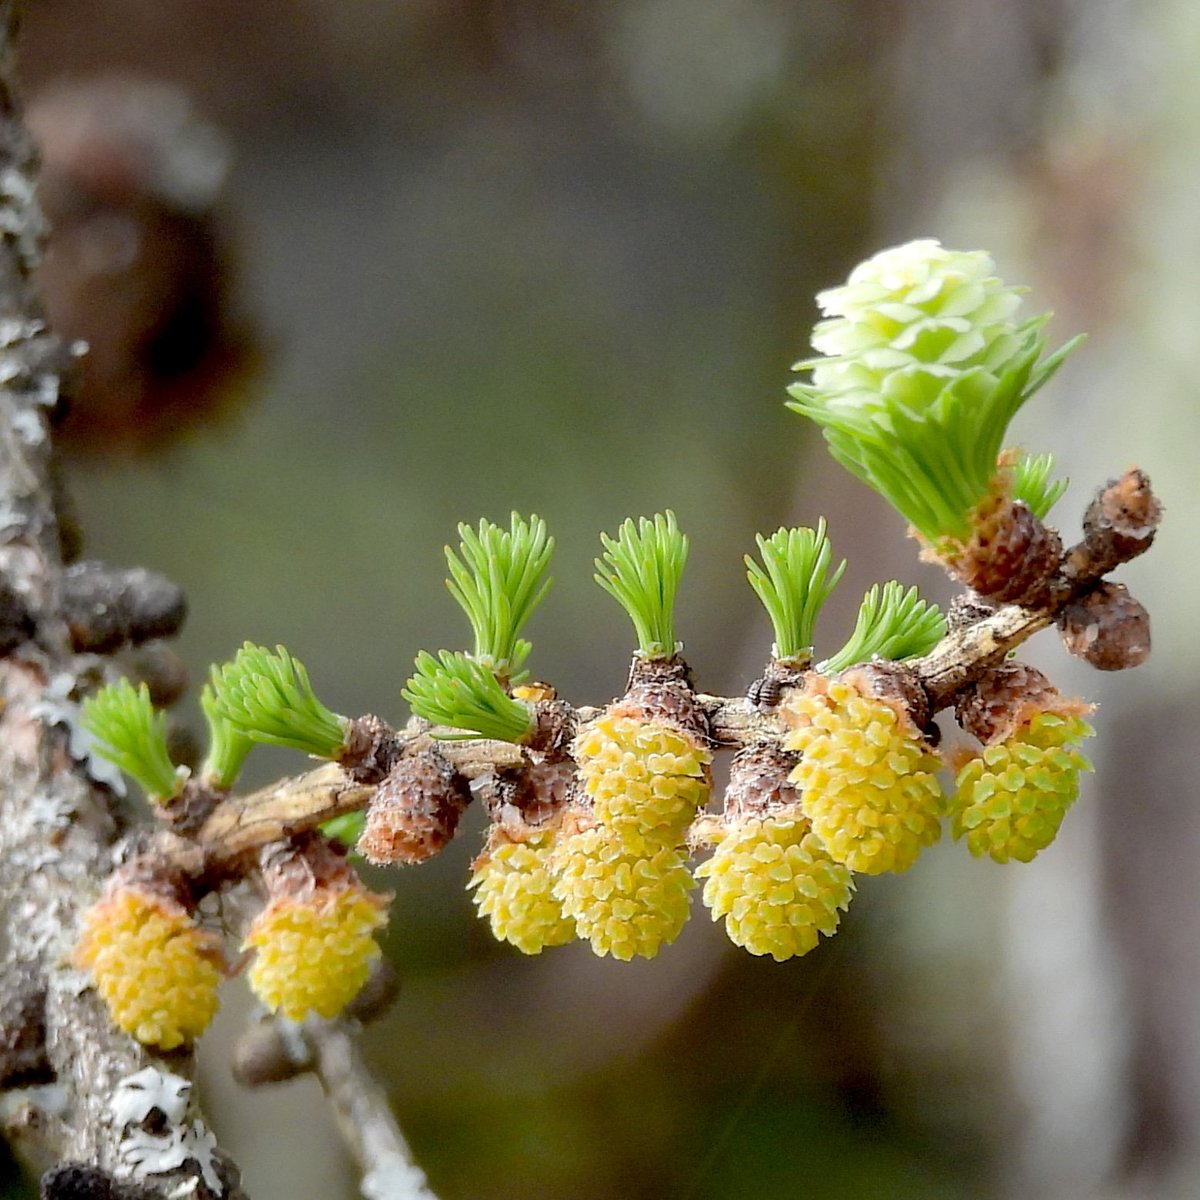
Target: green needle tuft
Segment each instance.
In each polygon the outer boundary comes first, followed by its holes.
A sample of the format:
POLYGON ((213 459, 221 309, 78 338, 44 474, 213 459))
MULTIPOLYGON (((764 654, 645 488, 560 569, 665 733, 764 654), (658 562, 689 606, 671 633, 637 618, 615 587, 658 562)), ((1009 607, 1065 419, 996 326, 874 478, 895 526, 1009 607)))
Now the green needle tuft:
POLYGON ((475 640, 473 657, 493 670, 502 679, 511 683, 528 655, 531 644, 517 636, 551 586, 552 580, 543 578, 554 549, 555 539, 548 534, 545 521, 534 515, 527 520, 513 512, 509 531, 482 519, 476 531, 462 523, 458 528, 461 540, 458 555, 448 546, 445 551, 450 577, 446 585, 469 619, 475 640))
POLYGON ((208 729, 208 752, 201 769, 201 779, 215 787, 227 790, 233 787, 246 758, 254 745, 254 741, 236 728, 218 710, 215 692, 212 683, 206 683, 201 691, 199 699, 208 729))
POLYGON ((335 759, 343 746, 346 719, 337 715, 320 703, 312 689, 306 669, 281 645, 273 652, 247 641, 231 662, 212 669, 212 709, 239 733, 255 742, 286 746, 318 757, 335 759))
POLYGON ((818 666, 823 673, 834 674, 876 658, 892 661, 899 661, 928 653, 945 635, 947 626, 944 616, 937 607, 922 600, 915 586, 905 591, 900 583, 891 581, 882 586, 875 585, 864 595, 853 634, 843 648, 818 666))
POLYGON ((107 686, 82 702, 82 726, 97 740, 96 751, 138 782, 149 798, 160 803, 169 802, 180 790, 187 775, 177 771, 170 758, 167 747, 167 719, 165 713, 156 712, 151 702, 148 686, 144 683, 136 690, 126 678, 107 686))
POLYGON ((688 556, 689 540, 679 529, 673 512, 669 510, 651 519, 641 517, 636 527, 632 519, 626 519, 615 538, 601 533, 604 554, 595 560, 596 582, 622 605, 633 622, 641 656, 651 659, 670 659, 679 651, 674 628, 674 605, 682 572, 688 556))
POLYGON ((773 653, 776 660, 805 665, 811 660, 814 625, 820 611, 845 570, 845 560, 831 570, 832 552, 826 531, 826 521, 821 517, 816 528, 782 528, 768 538, 760 534, 755 537, 763 563, 756 562, 749 554, 744 557, 749 582, 768 612, 775 634, 773 653))
POLYGON ((416 671, 401 694, 416 715, 436 725, 446 726, 463 732, 435 735, 448 739, 479 737, 514 743, 523 743, 534 730, 532 709, 528 705, 509 696, 488 666, 463 653, 442 650, 437 658, 427 652, 421 652, 415 662, 416 671))
POLYGON ((1012 498, 1022 502, 1040 519, 1044 519, 1069 487, 1069 478, 1050 480, 1055 466, 1054 454, 1047 453, 1038 456, 1022 455, 1013 468, 1012 498))

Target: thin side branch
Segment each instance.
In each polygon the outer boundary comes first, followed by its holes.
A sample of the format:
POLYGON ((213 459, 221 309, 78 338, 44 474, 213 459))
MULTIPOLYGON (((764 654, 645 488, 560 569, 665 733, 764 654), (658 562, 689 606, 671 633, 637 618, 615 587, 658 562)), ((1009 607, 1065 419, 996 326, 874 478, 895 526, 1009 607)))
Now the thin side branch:
MULTIPOLYGON (((1046 598, 1041 607, 979 605, 973 620, 947 634, 931 653, 903 664, 928 696, 930 715, 953 704, 957 695, 1036 633, 1054 623, 1065 607, 1092 591, 1110 570, 1149 548, 1162 512, 1142 471, 1132 469, 1103 487, 1087 514, 1084 539, 1064 555, 1062 567, 1043 592, 1046 598)), ((172 853, 184 870, 221 875, 233 872, 261 847, 311 829, 336 816, 366 807, 376 787, 356 782, 344 768, 329 763, 302 776, 287 779, 251 795, 221 799, 196 836, 202 861, 187 860, 194 848, 172 853)), ((426 722, 415 719, 393 736, 397 754, 410 754, 434 744, 463 778, 471 780, 523 763, 529 751, 511 744, 480 739, 439 741, 426 722)), ((716 748, 735 750, 757 743, 779 742, 787 732, 777 710, 742 697, 699 696, 716 748)), ((596 717, 596 708, 573 709, 554 699, 552 727, 559 733, 596 717)))
POLYGON ((415 1160, 390 1108, 385 1092, 368 1070, 354 1040, 341 1023, 311 1021, 300 1027, 313 1056, 313 1068, 329 1101, 342 1136, 361 1170, 361 1193, 366 1200, 437 1200, 415 1160))

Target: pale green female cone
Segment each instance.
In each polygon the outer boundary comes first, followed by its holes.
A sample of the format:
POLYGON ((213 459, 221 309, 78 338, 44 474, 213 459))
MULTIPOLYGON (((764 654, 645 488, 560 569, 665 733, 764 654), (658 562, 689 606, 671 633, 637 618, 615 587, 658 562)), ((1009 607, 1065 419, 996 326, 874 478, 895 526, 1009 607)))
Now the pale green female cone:
POLYGON ((957 789, 947 804, 954 838, 965 840, 971 854, 1003 863, 1012 860, 1028 862, 1053 842, 1069 808, 1079 796, 1080 774, 1092 768, 1078 747, 1094 732, 1084 719, 1092 710, 1091 704, 1062 696, 1045 675, 1026 664, 1012 660, 992 669, 956 698, 956 715, 963 728, 982 742, 980 750, 951 753, 957 789))
POLYGON ((995 262, 983 251, 963 252, 948 250, 932 239, 920 239, 880 252, 854 269, 845 285, 818 293, 817 302, 827 318, 816 325, 810 341, 823 358, 812 361, 814 387, 837 401, 872 404, 885 397, 932 404, 945 381, 978 366, 995 373, 1021 349, 1025 331, 1013 319, 1020 305, 1021 289, 1006 286, 994 273, 995 262))
POLYGON ((1002 284, 987 253, 947 251, 932 239, 922 239, 881 252, 856 268, 845 285, 819 294, 818 301, 827 318, 817 325, 811 342, 822 356, 796 364, 811 371, 811 380, 791 386, 792 407, 821 425, 834 458, 890 502, 935 549, 969 540, 974 527, 974 510, 998 493, 1008 494, 1007 472, 997 464, 1012 417, 1057 368, 1071 345, 1042 361, 1046 315, 1017 321, 1021 290, 1002 284))

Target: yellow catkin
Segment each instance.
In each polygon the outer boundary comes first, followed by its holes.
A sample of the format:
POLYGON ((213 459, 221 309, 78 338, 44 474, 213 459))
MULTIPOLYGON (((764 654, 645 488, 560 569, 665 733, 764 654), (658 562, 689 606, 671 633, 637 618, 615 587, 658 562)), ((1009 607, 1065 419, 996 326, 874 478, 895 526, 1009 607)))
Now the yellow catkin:
POLYGON ((316 888, 304 896, 276 895, 251 924, 243 948, 258 950, 248 978, 255 996, 270 1010, 298 1022, 312 1013, 324 1018, 333 1018, 351 1001, 367 980, 371 961, 381 953, 371 934, 386 922, 384 899, 358 886, 316 888))
POLYGON ((671 722, 654 718, 606 713, 585 727, 575 742, 574 754, 586 793, 591 799, 596 822, 609 830, 631 853, 652 852, 662 847, 678 845, 695 814, 708 801, 711 752, 671 722))
POLYGON ((805 954, 817 946, 819 935, 833 936, 854 890, 850 869, 832 860, 804 817, 795 811, 791 813, 748 818, 726 826, 711 858, 696 869, 696 878, 705 879, 703 898, 715 921, 723 917, 730 941, 756 955, 769 955, 778 961, 805 954))
POLYGON ((563 838, 556 852, 554 893, 561 903, 564 915, 574 920, 578 935, 590 942, 594 953, 627 961, 635 956, 650 958, 679 934, 689 914, 689 890, 695 885, 681 850, 667 845, 647 854, 631 854, 621 839, 601 825, 563 838))
POLYGON ((1012 859, 1027 863, 1054 841, 1066 812, 1078 797, 1080 772, 1091 770, 1091 764, 1076 747, 1094 730, 1080 717, 1041 712, 1024 723, 1008 738, 986 747, 959 770, 956 780, 956 792, 951 804, 952 830, 955 839, 965 838, 971 854, 1004 863, 1012 859))
POLYGON ((136 887, 121 888, 90 908, 84 917, 82 935, 74 953, 74 964, 90 974, 116 1025, 139 1041, 169 1051, 200 1036, 217 1010, 217 991, 221 976, 219 938, 201 929, 182 906, 136 887))
POLYGON ((474 898, 479 914, 489 920, 493 934, 498 940, 507 941, 526 954, 538 954, 546 947, 564 944, 575 936, 575 921, 564 916, 561 903, 552 893, 552 878, 548 863, 554 848, 555 832, 552 828, 533 831, 523 840, 510 840, 502 835, 492 835, 497 844, 489 847, 477 862, 468 887, 475 889, 474 898))
POLYGON ((785 739, 785 748, 803 755, 790 778, 801 790, 802 808, 831 857, 857 873, 876 874, 908 870, 923 847, 933 844, 940 836, 939 809, 942 794, 935 773, 941 763, 928 749, 917 730, 894 706, 867 696, 845 679, 834 679, 794 695, 785 706, 784 715, 794 727, 785 739))

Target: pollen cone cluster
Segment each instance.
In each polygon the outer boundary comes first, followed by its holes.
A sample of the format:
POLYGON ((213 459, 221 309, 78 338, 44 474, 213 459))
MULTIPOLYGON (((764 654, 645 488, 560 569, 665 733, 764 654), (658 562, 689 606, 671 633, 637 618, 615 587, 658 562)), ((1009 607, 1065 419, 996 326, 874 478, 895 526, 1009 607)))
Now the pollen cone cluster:
POLYGON ((352 1000, 367 980, 371 961, 381 953, 372 933, 385 923, 384 900, 360 887, 315 888, 305 897, 279 896, 273 899, 256 918, 246 936, 244 948, 258 950, 248 978, 255 996, 272 1012, 278 1012, 297 1022, 310 1014, 332 1019, 352 1000))
POLYGON ((475 902, 480 915, 488 919, 495 938, 510 943, 526 954, 539 954, 545 947, 565 944, 575 937, 575 922, 564 915, 561 903, 552 893, 552 877, 549 863, 555 844, 557 825, 529 830, 522 836, 515 836, 497 824, 492 830, 484 853, 475 860, 469 887, 475 889, 475 902))
POLYGON ((935 774, 940 764, 900 703, 875 696, 870 668, 852 670, 832 680, 814 672, 783 706, 783 715, 792 727, 783 745, 802 756, 790 779, 801 791, 801 807, 831 858, 855 872, 870 874, 907 871, 922 849, 940 838, 939 807, 942 793, 935 774))
POLYGON ((344 860, 325 842, 314 840, 268 847, 264 852, 263 873, 271 899, 250 925, 242 948, 257 950, 248 977, 252 991, 271 1012, 278 1012, 297 1022, 312 1014, 328 1019, 340 1013, 367 981, 371 961, 381 954, 372 933, 386 923, 387 898, 367 890, 344 860))
POLYGON ((636 956, 650 958, 677 937, 688 917, 690 889, 695 886, 683 852, 674 846, 662 846, 652 851, 644 841, 637 852, 631 852, 614 832, 599 825, 578 831, 565 838, 555 859, 556 877, 554 892, 561 902, 564 915, 574 920, 577 934, 590 942, 594 953, 627 961, 636 956))
POLYGON ((201 929, 190 914, 179 902, 136 885, 117 886, 85 914, 83 932, 74 954, 74 964, 90 974, 116 1025, 139 1041, 168 1051, 201 1035, 217 1009, 220 954, 219 938, 201 929))
POLYGON ((653 703, 627 696, 582 730, 573 748, 588 805, 574 815, 575 832, 564 838, 555 857, 555 893, 582 938, 589 940, 595 953, 619 958, 652 957, 677 936, 687 919, 690 889, 694 886, 683 846, 687 828, 709 795, 711 754, 699 734, 690 728, 691 694, 682 687, 653 690, 653 703))
POLYGON ((560 901, 553 895, 552 857, 560 835, 564 811, 576 789, 575 770, 572 761, 529 753, 519 768, 494 773, 480 792, 493 822, 485 849, 473 864, 473 874, 467 886, 475 890, 474 899, 480 916, 488 919, 495 938, 511 943, 526 954, 539 954, 545 947, 565 944, 575 936, 574 922, 564 916, 560 901))
POLYGON ((982 680, 959 709, 960 721, 985 744, 958 769, 955 793, 950 805, 953 836, 965 840, 972 854, 1003 863, 1014 859, 1026 863, 1053 842, 1065 815, 1078 796, 1080 773, 1092 767, 1077 747, 1094 732, 1084 719, 1091 706, 1062 697, 1040 672, 1016 662, 997 669, 982 680))
POLYGON ((726 815, 709 837, 716 842, 713 855, 695 871, 698 879, 704 879, 703 900, 715 920, 723 918, 730 941, 756 955, 769 955, 778 961, 808 953, 817 945, 820 935, 833 936, 854 889, 850 870, 831 859, 797 804, 739 818, 726 815))
POLYGON ((592 802, 596 822, 611 832, 630 851, 678 845, 699 808, 706 802, 709 789, 708 765, 712 754, 679 726, 663 718, 648 716, 630 705, 629 710, 610 709, 583 731, 575 743, 575 754, 584 788, 592 802))

